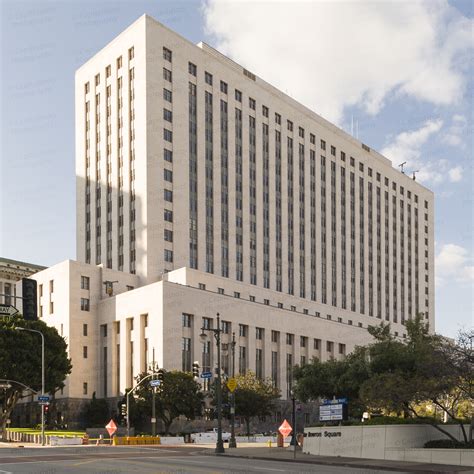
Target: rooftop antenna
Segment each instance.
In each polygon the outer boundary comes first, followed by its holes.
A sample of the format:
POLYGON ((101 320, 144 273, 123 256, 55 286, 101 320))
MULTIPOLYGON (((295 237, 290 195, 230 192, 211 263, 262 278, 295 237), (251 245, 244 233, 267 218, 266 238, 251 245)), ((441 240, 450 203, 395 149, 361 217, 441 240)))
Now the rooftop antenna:
POLYGON ((398 165, 400 168, 402 174, 406 174, 404 172, 404 166, 407 162, 406 161, 398 165))
POLYGON ((417 173, 420 171, 418 170, 414 171, 412 173, 412 178, 415 182, 416 178, 416 173, 417 173))

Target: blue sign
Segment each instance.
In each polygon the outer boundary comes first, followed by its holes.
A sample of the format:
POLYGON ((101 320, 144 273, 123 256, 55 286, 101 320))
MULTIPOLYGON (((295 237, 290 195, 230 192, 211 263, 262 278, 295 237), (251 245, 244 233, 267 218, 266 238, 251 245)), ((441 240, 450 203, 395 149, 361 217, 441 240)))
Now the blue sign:
POLYGON ((43 402, 48 402, 50 399, 51 398, 47 395, 39 395, 38 397, 38 401, 43 402))
POLYGON ((208 371, 206 372, 202 372, 201 374, 201 378, 206 379, 210 379, 212 376, 212 372, 208 371))
POLYGON ((161 385, 161 380, 156 379, 154 380, 150 380, 150 382, 149 382, 151 387, 156 387, 161 385))
POLYGON ((337 399, 331 399, 333 400, 323 399, 321 402, 322 405, 326 405, 343 404, 347 404, 348 402, 347 398, 339 398, 337 399))

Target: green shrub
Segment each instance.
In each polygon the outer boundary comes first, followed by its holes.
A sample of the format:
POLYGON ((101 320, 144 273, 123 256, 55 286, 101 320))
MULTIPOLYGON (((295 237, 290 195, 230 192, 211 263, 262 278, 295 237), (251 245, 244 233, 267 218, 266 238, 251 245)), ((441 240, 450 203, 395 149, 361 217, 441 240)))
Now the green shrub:
POLYGON ((450 439, 439 439, 437 440, 432 440, 425 443, 424 448, 428 448, 459 449, 474 449, 474 441, 469 442, 465 443, 458 441, 456 442, 450 439))

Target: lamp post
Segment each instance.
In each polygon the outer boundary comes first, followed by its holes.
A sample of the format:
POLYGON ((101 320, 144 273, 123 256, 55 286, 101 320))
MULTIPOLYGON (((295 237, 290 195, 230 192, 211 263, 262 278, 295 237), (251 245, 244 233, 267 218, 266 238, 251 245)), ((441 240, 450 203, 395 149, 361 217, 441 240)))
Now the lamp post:
MULTIPOLYGON (((40 334, 42 341, 41 357, 42 371, 42 385, 41 394, 44 395, 45 393, 45 343, 44 336, 42 332, 38 330, 20 327, 15 327, 16 330, 22 331, 26 331, 40 334)), ((42 446, 45 446, 45 424, 44 409, 44 405, 41 405, 41 442, 42 446)))
POLYGON ((209 331, 213 333, 217 344, 217 383, 216 387, 217 401, 217 417, 218 421, 217 434, 217 441, 215 451, 216 454, 221 454, 225 452, 222 436, 222 402, 221 357, 221 337, 220 316, 217 312, 217 329, 201 327, 201 331, 200 338, 203 343, 206 342, 208 336, 204 331, 209 331))
MULTIPOLYGON (((234 390, 231 394, 231 435, 229 441, 229 448, 237 448, 236 442, 235 433, 235 395, 234 390)), ((235 376, 235 348, 236 344, 235 337, 235 332, 233 332, 232 335, 231 349, 232 353, 232 378, 236 377, 235 376)))
POLYGON ((292 436, 290 444, 292 446, 294 446, 295 451, 297 443, 296 438, 296 400, 295 395, 293 389, 291 389, 290 392, 292 404, 292 428, 293 426, 292 436))
MULTIPOLYGON (((152 425, 152 436, 156 436, 156 387, 152 387, 152 417, 151 421, 152 425)), ((152 362, 149 366, 149 370, 151 371, 153 376, 152 378, 154 381, 156 373, 156 372, 158 368, 158 364, 155 361, 155 350, 153 347, 153 358, 152 362)))

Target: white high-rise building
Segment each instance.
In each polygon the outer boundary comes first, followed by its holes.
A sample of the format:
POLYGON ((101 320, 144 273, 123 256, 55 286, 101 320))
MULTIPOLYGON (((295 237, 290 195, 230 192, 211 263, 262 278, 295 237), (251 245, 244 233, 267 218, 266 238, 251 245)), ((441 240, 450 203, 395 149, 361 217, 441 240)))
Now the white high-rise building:
MULTIPOLYGON (((370 340, 366 327, 389 321, 396 336, 405 336, 404 321, 421 311, 434 331, 434 193, 392 167, 389 160, 204 43, 196 46, 145 14, 76 72, 77 257, 80 263, 67 261, 34 276, 43 290, 41 306, 56 301, 46 320, 64 331, 73 355, 73 375, 64 397, 120 396, 154 356, 161 367, 188 371, 195 359, 209 369, 217 362, 214 344, 202 345, 198 336, 202 327, 211 327, 219 311, 226 345, 236 332, 236 371, 254 370, 261 376, 271 376, 286 397, 292 378, 292 366, 317 358, 339 357, 370 340), (61 298, 55 288, 52 298, 44 290, 59 278, 68 281, 61 298), (104 281, 116 281, 113 296, 106 295, 104 281)), ((229 370, 228 352, 221 364, 229 370)))

